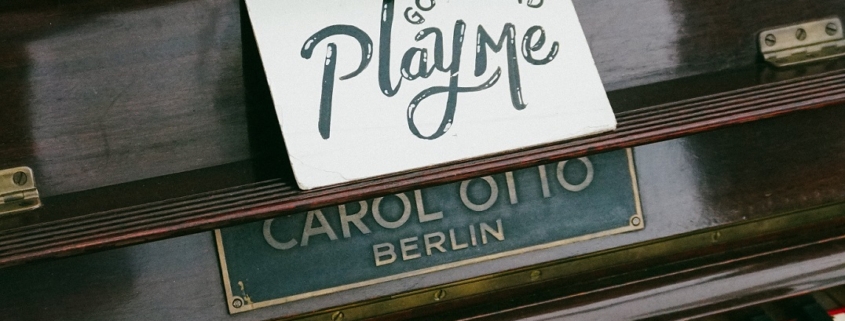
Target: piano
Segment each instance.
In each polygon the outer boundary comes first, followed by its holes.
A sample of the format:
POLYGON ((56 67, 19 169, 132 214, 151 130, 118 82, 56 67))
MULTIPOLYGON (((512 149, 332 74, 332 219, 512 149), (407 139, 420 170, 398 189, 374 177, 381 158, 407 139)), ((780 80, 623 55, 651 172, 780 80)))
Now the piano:
MULTIPOLYGON (((845 2, 837 0, 672 0, 573 0, 619 126, 613 132, 308 191, 296 187, 243 1, 227 0, 83 0, 70 3, 35 0, 0 3, 0 172, 2 201, 0 215, 0 314, 3 320, 600 320, 613 319, 826 320, 843 318, 845 274, 845 71, 845 58, 816 59, 807 53, 772 58, 766 51, 768 31, 821 24, 803 37, 832 37, 819 54, 838 56, 845 2), (591 237, 498 257, 485 256, 467 264, 350 287, 318 289, 291 300, 273 298, 275 292, 324 280, 346 285, 346 251, 335 242, 321 253, 339 259, 314 278, 296 272, 270 275, 262 269, 282 263, 309 270, 314 262, 250 253, 237 263, 226 237, 247 230, 260 240, 266 222, 300 219, 317 210, 393 198, 483 182, 486 176, 504 183, 508 174, 547 168, 552 187, 562 191, 554 176, 555 165, 583 158, 599 164, 610 154, 623 159, 627 193, 635 193, 637 211, 621 233, 593 233, 591 237), (229 277, 229 272, 267 280, 266 301, 260 301, 256 284, 229 277)), ((589 205, 567 213, 577 220, 588 220, 589 205)), ((609 189, 596 184, 591 196, 611 198, 609 189)), ((506 185, 499 183, 499 204, 507 201, 506 185)), ((488 222, 490 242, 496 242, 495 220, 488 222)), ((429 210, 441 200, 428 199, 429 210)))

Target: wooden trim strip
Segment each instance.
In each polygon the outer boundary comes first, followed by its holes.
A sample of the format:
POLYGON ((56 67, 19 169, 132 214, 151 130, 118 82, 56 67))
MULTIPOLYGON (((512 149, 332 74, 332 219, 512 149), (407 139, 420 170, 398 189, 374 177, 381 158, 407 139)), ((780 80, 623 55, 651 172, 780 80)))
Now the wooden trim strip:
POLYGON ((845 103, 845 71, 837 71, 819 75, 756 86, 728 92, 618 113, 618 128, 614 132, 482 158, 465 161, 338 186, 309 191, 298 191, 291 183, 276 179, 142 205, 89 214, 71 218, 0 231, 0 266, 14 264, 44 258, 68 255, 85 251, 138 243, 311 209, 430 186, 612 150, 655 142, 798 111, 845 103))

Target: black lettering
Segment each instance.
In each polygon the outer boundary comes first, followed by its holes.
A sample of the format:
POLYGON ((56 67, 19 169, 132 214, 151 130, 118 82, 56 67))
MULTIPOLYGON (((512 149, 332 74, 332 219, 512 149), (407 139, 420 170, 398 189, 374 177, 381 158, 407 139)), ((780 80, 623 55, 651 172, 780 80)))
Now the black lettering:
POLYGON ((458 20, 455 24, 453 36, 452 62, 448 71, 451 75, 450 79, 450 83, 448 87, 432 87, 423 91, 414 98, 408 106, 407 119, 409 127, 412 133, 419 138, 431 140, 438 138, 445 134, 451 126, 454 120, 454 116, 456 109, 458 93, 465 92, 475 92, 490 88, 497 83, 501 75, 501 69, 499 69, 484 83, 475 87, 459 87, 458 83, 463 42, 466 26, 462 20, 458 20), (440 93, 448 93, 447 103, 444 115, 440 124, 433 134, 429 135, 425 135, 421 134, 414 121, 414 116, 420 104, 427 98, 440 93))
MULTIPOLYGON (((403 79, 413 81, 419 78, 428 78, 436 71, 450 74, 449 86, 436 86, 424 90, 414 97, 407 108, 407 120, 410 131, 419 138, 430 140, 436 139, 448 132, 454 121, 459 93, 478 92, 492 87, 500 80, 502 72, 501 66, 482 84, 472 87, 460 87, 459 82, 462 50, 466 28, 463 20, 456 21, 454 25, 450 65, 446 66, 444 60, 444 38, 440 28, 426 28, 417 33, 415 40, 419 43, 434 34, 433 62, 429 61, 429 49, 413 47, 405 52, 400 65, 400 76, 395 84, 391 80, 391 43, 395 4, 393 0, 384 0, 381 10, 378 74, 379 89, 386 97, 393 97, 398 93, 403 79), (441 122, 431 135, 422 134, 418 128, 414 118, 417 110, 425 99, 443 93, 447 94, 446 107, 441 122)), ((503 49, 506 54, 510 94, 513 107, 518 110, 526 108, 523 96, 516 43, 516 27, 511 23, 506 23, 497 41, 480 24, 477 31, 477 52, 474 74, 479 77, 486 73, 488 68, 488 49, 499 54, 503 49)), ((317 45, 328 37, 339 35, 349 36, 359 43, 361 50, 361 59, 356 70, 338 79, 345 80, 352 78, 363 72, 372 60, 373 50, 373 40, 359 28, 348 25, 335 25, 323 29, 311 36, 302 47, 301 56, 310 60, 317 45)), ((328 43, 323 72, 318 126, 318 130, 324 140, 330 138, 333 96, 339 50, 335 42, 328 43)), ((554 61, 561 47, 558 42, 554 42, 545 57, 536 59, 535 54, 545 46, 546 34, 541 26, 532 26, 524 35, 521 48, 523 58, 532 65, 544 65, 554 61)), ((412 23, 421 24, 426 21, 417 10, 427 12, 435 8, 435 0, 429 0, 425 6, 424 0, 415 0, 416 8, 410 7, 405 10, 405 19, 412 23)), ((537 8, 543 5, 543 0, 527 0, 527 6, 537 8)))
POLYGON ((418 8, 423 11, 427 11, 425 12, 432 10, 435 6, 436 5, 435 0, 429 0, 429 5, 427 6, 423 6, 421 2, 423 0, 416 0, 415 3, 417 7, 418 8))
POLYGON ((412 81, 420 77, 427 78, 431 74, 428 70, 428 52, 426 49, 414 48, 410 48, 405 54, 402 61, 401 69, 400 69, 402 76, 410 81, 412 81), (411 67, 415 59, 418 65, 416 71, 411 71, 411 67))
POLYGON ((424 17, 417 11, 412 8, 413 7, 409 7, 405 10, 404 15, 406 21, 412 24, 418 25, 424 23, 425 21, 424 17), (409 14, 412 12, 413 10, 413 14, 409 14))
POLYGON ((419 42, 424 39, 433 34, 435 36, 434 51, 434 62, 433 66, 431 70, 429 70, 429 74, 433 73, 434 69, 444 72, 449 72, 453 68, 454 60, 453 60, 451 65, 448 68, 444 66, 444 45, 443 36, 441 31, 437 28, 427 28, 422 30, 416 35, 415 40, 419 42))
MULTIPOLYGON (((358 41, 361 49, 361 60, 357 69, 351 73, 340 78, 340 80, 344 80, 352 78, 358 75, 365 70, 372 58, 373 51, 371 38, 359 28, 347 25, 335 25, 323 29, 311 36, 304 44, 301 50, 301 56, 306 59, 310 59, 312 56, 317 44, 329 37, 339 35, 344 35, 349 36, 358 41)), ((323 139, 328 139, 330 136, 330 129, 332 102, 336 64, 338 55, 336 43, 329 43, 327 46, 326 61, 323 74, 321 99, 318 125, 318 129, 323 139)))
POLYGON ((477 39, 477 52, 475 74, 477 76, 483 75, 487 68, 487 47, 493 51, 498 53, 506 46, 510 92, 512 103, 515 109, 522 110, 527 106, 523 100, 522 90, 515 43, 516 32, 513 24, 506 23, 498 41, 499 42, 495 42, 481 25, 478 26, 477 39))
MULTIPOLYGON (((542 6, 544 2, 544 0, 528 0, 527 2, 527 6, 533 8, 538 8, 542 6)), ((523 3, 523 0, 518 0, 518 3, 521 4, 523 3)))
POLYGON ((545 58, 539 59, 534 58, 532 53, 542 49, 543 45, 545 44, 546 38, 545 32, 541 26, 533 26, 527 30, 522 43, 522 53, 525 60, 534 65, 544 65, 549 63, 554 60, 559 51, 559 43, 556 41, 553 43, 549 53, 545 58), (535 43, 530 44, 536 32, 540 33, 539 37, 535 43))
POLYGON ((393 19, 394 15, 394 1, 390 0, 386 0, 383 4, 381 17, 379 59, 379 73, 378 71, 379 85, 382 93, 388 97, 392 97, 397 94, 402 80, 401 77, 394 88, 390 79, 390 55, 393 19))

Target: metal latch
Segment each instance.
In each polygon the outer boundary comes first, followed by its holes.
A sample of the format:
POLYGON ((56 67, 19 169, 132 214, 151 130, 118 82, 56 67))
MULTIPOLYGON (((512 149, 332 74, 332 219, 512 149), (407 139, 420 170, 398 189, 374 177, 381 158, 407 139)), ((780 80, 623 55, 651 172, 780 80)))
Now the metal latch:
POLYGON ((843 34, 842 21, 838 18, 829 18, 800 24, 763 31, 759 36, 760 48, 765 60, 776 66, 781 67, 832 58, 841 56, 845 56, 845 38, 843 34))
POLYGON ((32 169, 25 167, 20 167, 4 170, 0 170, 0 216, 8 214, 16 213, 35 209, 41 206, 39 194, 36 188, 32 169))

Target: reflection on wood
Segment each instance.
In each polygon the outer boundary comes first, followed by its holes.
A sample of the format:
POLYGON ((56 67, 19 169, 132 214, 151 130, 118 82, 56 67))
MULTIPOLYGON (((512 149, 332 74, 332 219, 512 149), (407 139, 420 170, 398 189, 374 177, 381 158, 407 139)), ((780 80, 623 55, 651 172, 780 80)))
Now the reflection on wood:
MULTIPOLYGON (((840 69, 825 73, 826 68, 843 68, 839 62, 821 64, 815 75, 792 81, 742 88, 767 81, 760 76, 770 69, 750 66, 747 72, 732 73, 723 80, 721 72, 622 90, 621 94, 610 93, 621 123, 618 132, 497 156, 306 193, 295 191, 279 151, 268 146, 283 146, 279 134, 269 135, 272 126, 266 127, 271 114, 266 98, 248 96, 249 107, 244 105, 243 93, 262 93, 261 83, 246 69, 247 84, 258 84, 256 89, 246 88, 238 69, 241 47, 238 43, 238 3, 220 0, 212 5, 192 6, 192 2, 135 4, 122 4, 118 13, 91 9, 103 5, 95 2, 55 8, 43 3, 9 6, 0 15, 55 15, 62 28, 45 26, 34 19, 19 25, 4 24, 0 30, 31 30, 0 33, 15 46, 42 50, 29 51, 25 61, 13 60, 2 68, 35 70, 9 74, 27 78, 6 79, 11 88, 25 88, 30 94, 7 106, 12 110, 28 110, 30 142, 3 143, 10 158, 33 163, 44 195, 48 197, 42 210, 0 222, 6 229, 0 237, 9 241, 0 250, 3 264, 178 235, 229 224, 447 182, 617 148, 642 144, 804 109, 827 106, 845 100, 840 69), (87 43, 94 35, 104 36, 99 51, 92 52, 87 43), (69 194, 65 192, 124 182, 132 181, 119 186, 69 194), (17 146, 31 146, 32 155, 21 155, 17 146), (72 99, 52 93, 51 88, 66 90, 72 99), (677 100, 702 94, 713 94, 697 100, 677 100), (673 103, 642 108, 662 99, 673 103), (212 166, 247 159, 239 165, 212 166), (191 174, 164 175, 199 168, 191 174), (180 180, 187 177, 206 177, 198 181, 180 180), (121 28, 118 22, 129 23, 133 28, 121 28), (726 95, 713 92, 733 88, 726 95), (113 113, 102 112, 108 105, 113 113), (112 19, 93 18, 104 15, 112 19)), ((618 41, 618 48, 598 51, 648 54, 651 40, 618 41)), ((612 19, 609 25, 590 25, 593 20, 584 19, 587 33, 626 29, 628 20, 612 19)), ((692 39, 719 31, 720 26, 694 24, 696 30, 678 29, 679 37, 692 39)), ((597 11, 581 10, 580 15, 602 17, 625 11, 622 7, 593 7, 597 11)), ((248 40, 243 45, 244 66, 258 68, 248 40)), ((674 20, 711 9, 690 7, 681 12, 669 10, 674 20)), ((664 62, 675 71, 696 63, 671 59, 664 62)), ((631 69, 610 72, 626 77, 641 72, 631 69)), ((839 10, 839 2, 815 9, 839 10)), ((729 43, 724 43, 724 53, 733 52, 729 43)), ((634 66, 637 60, 619 57, 634 66)), ((5 59, 24 58, 18 53, 5 59)))
MULTIPOLYGON (((723 121, 746 122, 798 110, 843 104, 843 59, 782 70, 762 66, 754 42, 760 29, 830 16, 845 16, 845 3, 839 0, 797 1, 642 0, 619 5, 616 0, 574 1, 616 111, 625 123, 619 133, 405 175, 303 195, 291 188, 290 173, 281 165, 281 140, 258 81, 252 76, 260 66, 249 46, 237 1, 121 1, 83 0, 67 4, 40 0, 0 3, 0 120, 0 168, 31 165, 46 197, 43 209, 0 223, 0 265, 148 241, 330 204, 476 176, 606 149, 658 141, 726 125, 723 121), (730 97, 719 94, 736 89, 730 97)), ((579 254, 795 210, 845 201, 842 133, 837 122, 845 113, 835 106, 636 148, 638 164, 650 164, 642 180, 644 208, 652 228, 638 234, 566 249, 579 254), (673 173, 684 170, 695 191, 678 196, 673 173), (647 151, 676 150, 651 156, 647 151), (676 151, 690 157, 672 157, 676 151)), ((698 270, 701 261, 677 262, 645 274, 633 274, 577 287, 562 281, 515 293, 506 293, 391 317, 407 317, 414 313, 455 312, 442 317, 527 317, 562 311, 574 316, 621 315, 637 304, 670 313, 692 305, 718 309, 843 282, 841 228, 836 224, 826 231, 800 230, 794 243, 749 244, 740 252, 714 258, 725 264, 698 270), (665 288, 677 282, 710 285, 708 296, 741 295, 749 300, 706 302, 665 288), (758 277, 771 274, 773 281, 748 288, 731 276, 758 277), (792 244, 808 247, 765 256, 754 255, 792 244), (519 302, 508 296, 536 292, 548 285, 552 290, 519 302), (511 302, 513 314, 499 315, 500 302, 511 302), (647 280, 629 287, 615 287, 635 279, 647 280), (484 301, 496 299, 497 307, 486 306, 484 301)), ((78 257, 0 269, 0 282, 10 289, 0 293, 0 312, 12 319, 228 319, 210 234, 203 234, 78 257)), ((268 308, 242 317, 257 320, 284 315, 285 310, 268 308)))
POLYGON ((8 50, 0 51, 0 82, 9 95, 0 95, 0 106, 11 113, 12 126, 2 126, 0 167, 27 165, 34 169, 42 185, 42 195, 49 196, 224 164, 249 158, 246 133, 241 62, 238 5, 231 1, 216 1, 209 3, 175 2, 122 2, 118 5, 91 1, 56 7, 49 1, 20 4, 6 4, 0 12, 0 38, 8 50))
MULTIPOLYGON (((828 203, 845 202, 843 184, 832 184, 826 198, 813 197, 817 191, 828 188, 826 183, 816 186, 811 182, 827 172, 826 182, 845 182, 845 173, 840 168, 845 159, 845 146, 836 128, 801 126, 777 134, 782 121, 794 124, 834 123, 845 115, 840 107, 793 114, 782 118, 735 127, 641 147, 635 149, 645 214, 650 223, 645 230, 611 239, 574 245, 554 255, 570 255, 617 247, 722 225, 764 218, 791 208, 812 208, 828 203), (778 191, 778 199, 795 201, 789 206, 763 208, 768 203, 752 191, 751 185, 778 191), (682 175, 689 175, 692 181, 706 181, 693 191, 672 184, 682 175), (787 155, 775 156, 787 136, 790 145, 805 154, 792 157, 787 155), (742 160, 767 158, 781 158, 759 170, 742 160), (680 197, 692 193, 720 196, 695 199, 680 197), (806 174, 805 180, 792 175, 771 175, 796 171, 806 174), (711 163, 714 169, 702 169, 700 163, 711 163), (726 214, 726 203, 737 209, 726 214), (714 171, 719 165, 725 174, 714 171), (723 160, 713 162, 699 158, 723 160)), ((549 314, 602 319, 620 316, 648 317, 668 313, 681 317, 797 294, 842 283, 845 278, 841 265, 843 259, 842 222, 835 222, 822 226, 779 234, 776 238, 727 246, 716 244, 706 249, 639 265, 640 271, 629 266, 598 279, 598 274, 543 283, 518 290, 392 315, 385 319, 403 319, 415 316, 423 318, 451 319, 464 317, 496 319, 512 319, 549 314)), ((8 285, 9 291, 0 292, 0 312, 12 319, 48 319, 81 320, 104 319, 170 319, 229 320, 212 235, 205 233, 88 255, 0 268, 0 284, 8 285), (53 275, 62 276, 49 283, 53 275)), ((240 315, 244 320, 264 320, 288 314, 293 307, 286 305, 276 308, 267 308, 240 315)), ((550 254, 518 258, 518 263, 544 261, 550 254)), ((436 284, 449 276, 437 276, 426 280, 436 284)), ((423 281, 409 278, 405 286, 423 281)))

